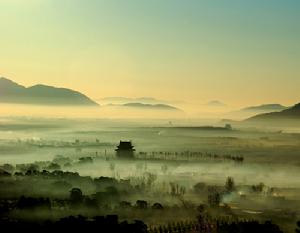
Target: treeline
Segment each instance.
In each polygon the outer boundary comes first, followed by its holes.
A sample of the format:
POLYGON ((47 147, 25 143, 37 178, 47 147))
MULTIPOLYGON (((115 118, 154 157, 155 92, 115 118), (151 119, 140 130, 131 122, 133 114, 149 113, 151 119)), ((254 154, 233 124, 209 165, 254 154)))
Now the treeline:
POLYGON ((188 151, 178 152, 168 152, 164 151, 156 152, 155 151, 151 152, 143 152, 141 151, 135 155, 136 158, 141 159, 165 160, 183 160, 187 161, 208 160, 229 161, 233 161, 239 163, 243 163, 244 161, 244 157, 242 156, 225 154, 221 155, 213 153, 193 152, 188 151))
POLYGON ((7 229, 12 232, 20 231, 21 232, 47 232, 64 231, 68 232, 91 231, 95 231, 103 233, 180 233, 282 233, 278 225, 271 223, 273 222, 268 221, 261 223, 252 220, 236 221, 232 222, 219 219, 207 222, 201 222, 201 220, 195 221, 181 221, 159 226, 149 227, 142 221, 136 220, 130 224, 126 221, 119 222, 117 215, 97 216, 89 218, 80 215, 78 216, 71 216, 62 218, 56 221, 47 220, 42 222, 35 222, 15 220, 3 219, 0 220, 0 229, 7 229))
POLYGON ((148 233, 282 233, 278 225, 274 224, 267 220, 265 223, 260 223, 257 221, 246 221, 248 220, 241 221, 237 221, 233 222, 225 221, 222 219, 218 219, 213 221, 207 222, 202 224, 196 221, 190 221, 173 223, 165 225, 152 227, 149 228, 148 233))
POLYGON ((19 210, 45 209, 49 210, 54 209, 58 210, 65 209, 77 209, 79 208, 93 210, 116 208, 114 209, 151 209, 155 210, 159 209, 163 209, 163 205, 158 202, 149 203, 144 200, 138 199, 135 204, 126 201, 133 196, 144 196, 144 192, 148 192, 154 181, 155 177, 151 174, 144 175, 139 183, 131 184, 130 179, 126 180, 122 179, 118 180, 110 177, 98 177, 94 178, 81 176, 76 172, 71 172, 58 170, 52 171, 30 169, 24 172, 17 172, 6 175, 0 179, 0 215, 16 209, 19 210), (81 189, 85 190, 90 189, 89 193, 83 194, 81 189), (32 188, 28 189, 29 184, 32 188))
POLYGON ((127 221, 119 222, 117 215, 97 216, 89 218, 80 215, 78 216, 71 216, 62 218, 56 221, 52 221, 48 220, 43 222, 33 222, 16 220, 2 219, 0 221, 0 229, 5 229, 11 232, 59 232, 63 231, 68 232, 85 232, 90 231, 90 232, 113 233, 147 233, 147 226, 144 222, 136 220, 132 223, 128 223, 127 221))

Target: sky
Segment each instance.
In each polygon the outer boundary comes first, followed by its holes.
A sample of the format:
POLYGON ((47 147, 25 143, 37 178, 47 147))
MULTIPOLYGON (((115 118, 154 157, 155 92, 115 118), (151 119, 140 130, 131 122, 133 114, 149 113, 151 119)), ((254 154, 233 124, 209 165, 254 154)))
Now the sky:
POLYGON ((294 0, 170 0, 12 0, 0 0, 0 76, 8 78, 23 85, 28 86, 40 83, 74 89, 84 93, 94 99, 99 99, 109 96, 122 96, 133 97, 150 96, 160 99, 202 103, 212 100, 219 100, 231 105, 240 106, 267 103, 293 104, 300 101, 299 87, 300 83, 300 0, 294 0))

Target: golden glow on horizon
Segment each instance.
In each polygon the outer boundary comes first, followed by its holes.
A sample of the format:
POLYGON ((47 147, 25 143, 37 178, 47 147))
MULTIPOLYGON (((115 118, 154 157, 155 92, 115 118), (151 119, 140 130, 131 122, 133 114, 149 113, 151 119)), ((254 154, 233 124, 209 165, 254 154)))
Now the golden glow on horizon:
POLYGON ((38 83, 75 89, 96 100, 108 96, 119 96, 138 97, 147 96, 169 100, 182 100, 192 103, 204 103, 210 100, 218 99, 231 105, 240 106, 277 102, 290 105, 299 101, 298 88, 300 84, 299 60, 300 50, 298 43, 300 39, 299 33, 296 29, 299 17, 292 3, 280 3, 276 1, 270 5, 256 1, 252 3, 236 4, 220 7, 213 3, 201 3, 194 1, 187 3, 156 2, 156 4, 145 1, 133 1, 129 3, 122 3, 114 1, 103 1, 87 2, 82 0, 66 1, 35 0, 29 1, 14 1, 0 0, 0 29, 2 33, 0 40, 1 51, 0 76, 6 77, 26 86, 34 85, 38 83))

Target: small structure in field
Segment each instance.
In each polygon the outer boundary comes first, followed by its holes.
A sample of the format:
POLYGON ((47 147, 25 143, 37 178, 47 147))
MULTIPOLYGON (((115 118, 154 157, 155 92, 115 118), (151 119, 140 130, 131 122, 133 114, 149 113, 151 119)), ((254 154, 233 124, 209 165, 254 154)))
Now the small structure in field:
POLYGON ((118 144, 117 149, 115 149, 117 157, 120 158, 134 158, 134 151, 135 151, 134 147, 131 142, 132 141, 120 141, 119 146, 118 144))

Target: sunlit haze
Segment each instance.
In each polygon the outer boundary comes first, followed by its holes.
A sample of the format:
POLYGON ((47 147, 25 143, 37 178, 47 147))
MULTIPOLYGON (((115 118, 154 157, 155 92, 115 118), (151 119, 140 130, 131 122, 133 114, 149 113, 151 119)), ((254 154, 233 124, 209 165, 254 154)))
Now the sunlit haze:
POLYGON ((142 97, 146 96, 169 101, 184 101, 188 103, 204 104, 212 100, 219 100, 230 106, 243 106, 267 103, 278 103, 289 105, 299 102, 300 27, 299 0, 249 1, 207 1, 191 0, 187 1, 171 0, 138 1, 64 0, 0 0, 0 76, 8 78, 22 85, 29 86, 41 83, 47 85, 70 88, 82 92, 94 100, 111 96, 142 97))

